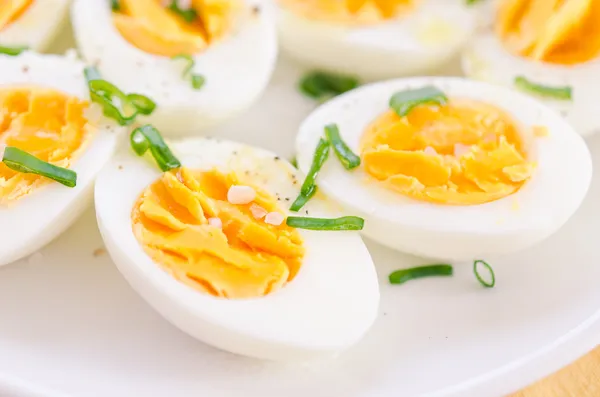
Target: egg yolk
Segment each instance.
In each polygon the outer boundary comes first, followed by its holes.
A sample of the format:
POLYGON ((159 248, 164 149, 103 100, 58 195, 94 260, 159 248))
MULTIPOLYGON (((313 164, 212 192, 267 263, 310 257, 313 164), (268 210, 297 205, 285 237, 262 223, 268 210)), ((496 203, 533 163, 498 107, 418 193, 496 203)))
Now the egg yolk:
POLYGON ((267 212, 284 212, 278 209, 274 198, 257 187, 241 182, 235 174, 224 174, 216 170, 200 172, 183 167, 163 174, 161 178, 146 189, 135 204, 132 213, 132 221, 134 234, 149 256, 176 279, 196 289, 215 296, 227 298, 246 298, 263 296, 279 289, 294 278, 299 269, 304 253, 301 237, 296 230, 284 224, 277 226, 265 223, 265 218, 253 215, 252 209, 259 207, 267 212), (257 194, 252 203, 240 205, 229 203, 227 196, 230 187, 236 185, 251 186, 257 194))
POLYGON ((422 105, 415 108, 406 116, 401 118, 391 110, 378 117, 367 129, 361 140, 361 155, 364 168, 369 175, 384 183, 386 187, 415 199, 442 204, 461 205, 481 204, 502 198, 517 191, 532 174, 533 164, 526 161, 518 129, 511 117, 501 110, 486 103, 463 99, 454 99, 444 106, 422 105))
POLYGON ((283 5, 297 14, 301 15, 309 19, 320 20, 350 24, 366 24, 379 22, 396 17, 412 9, 417 0, 280 0, 283 5))
MULTIPOLYGON (((67 169, 84 149, 95 129, 88 122, 84 116, 89 105, 87 102, 52 89, 26 86, 20 87, 0 88, 0 145, 17 147, 47 162, 67 169)), ((4 164, 0 162, 0 204, 5 205, 25 196, 41 186, 52 182, 48 179, 40 176, 13 171, 4 164)))
POLYGON ((600 0, 505 0, 500 4, 496 27, 497 33, 509 51, 515 54, 536 60, 557 64, 571 65, 585 62, 595 58, 600 54, 600 0))
POLYGON ((161 56, 171 57, 181 54, 191 55, 202 51, 212 42, 218 39, 228 30, 232 13, 236 3, 231 0, 191 0, 191 11, 198 16, 190 22, 159 0, 120 0, 120 10, 113 13, 113 21, 120 34, 131 44, 145 52, 161 56))
POLYGON ((16 20, 26 11, 28 7, 32 5, 33 0, 0 0, 0 31, 16 20))

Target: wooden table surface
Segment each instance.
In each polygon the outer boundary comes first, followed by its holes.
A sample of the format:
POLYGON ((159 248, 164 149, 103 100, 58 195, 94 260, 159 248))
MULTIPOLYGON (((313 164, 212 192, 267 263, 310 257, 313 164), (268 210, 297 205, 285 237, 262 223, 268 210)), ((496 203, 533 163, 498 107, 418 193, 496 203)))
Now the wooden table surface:
POLYGON ((600 345, 595 350, 580 359, 567 367, 548 377, 509 397, 600 397, 600 345))

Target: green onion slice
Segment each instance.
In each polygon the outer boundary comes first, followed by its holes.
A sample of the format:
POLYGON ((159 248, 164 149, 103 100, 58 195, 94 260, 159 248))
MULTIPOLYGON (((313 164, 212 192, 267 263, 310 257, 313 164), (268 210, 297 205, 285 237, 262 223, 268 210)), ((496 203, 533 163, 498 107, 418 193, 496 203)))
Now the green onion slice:
POLYGON ((388 278, 391 284, 402 284, 410 280, 420 278, 436 276, 453 276, 453 267, 448 264, 435 264, 433 265, 429 265, 398 270, 390 274, 388 278))
POLYGON ((180 59, 186 61, 186 65, 181 76, 185 79, 190 78, 192 87, 197 90, 203 87, 205 83, 205 78, 203 75, 191 73, 194 66, 195 62, 192 56, 188 54, 179 54, 171 58, 173 60, 178 60, 180 59))
POLYGON ((117 12, 121 10, 121 9, 120 5, 119 0, 111 0, 111 5, 112 11, 113 11, 117 12))
POLYGON ((153 157, 161 170, 164 172, 168 171, 172 169, 181 167, 181 163, 174 155, 163 139, 159 131, 153 125, 145 125, 135 129, 130 136, 130 143, 135 153, 140 156, 144 154, 149 148, 153 157))
POLYGON ((309 172, 308 172, 301 188, 301 194, 308 195, 312 189, 313 185, 315 185, 315 181, 318 174, 325 162, 328 158, 330 149, 330 144, 328 140, 321 138, 317 146, 309 172))
POLYGON ((312 230, 335 231, 358 230, 362 230, 364 226, 364 219, 354 216, 344 216, 346 217, 334 218, 329 219, 327 218, 291 217, 287 218, 286 224, 291 227, 312 230))
POLYGON ((17 56, 21 54, 23 52, 29 49, 27 46, 16 46, 12 47, 4 46, 0 46, 0 54, 2 54, 10 56, 17 56))
POLYGON ((128 94, 127 97, 132 104, 137 108, 140 113, 144 115, 148 115, 152 114, 156 107, 156 103, 146 96, 139 94, 128 94))
POLYGON ((191 23, 195 21, 198 17, 198 15, 195 9, 194 8, 184 9, 180 8, 178 2, 178 0, 172 0, 168 7, 170 10, 177 14, 184 19, 187 23, 191 23))
POLYGON ((475 260, 473 264, 473 270, 475 275, 477 279, 484 287, 489 288, 494 287, 495 283, 495 276, 494 272, 492 268, 486 261, 482 260, 475 260), (479 272, 481 267, 485 268, 488 272, 489 276, 489 281, 485 279, 481 276, 479 272))
POLYGON ((352 152, 352 151, 342 139, 340 135, 338 126, 335 124, 331 124, 326 126, 325 127, 325 134, 331 145, 336 155, 342 164, 346 169, 350 170, 359 166, 361 162, 361 158, 352 152))
POLYGON ((121 125, 129 125, 135 121, 136 117, 140 114, 148 115, 152 113, 156 107, 156 103, 146 96, 139 94, 125 94, 118 88, 107 81, 102 79, 98 70, 94 67, 87 67, 84 71, 85 78, 87 79, 91 99, 102 106, 104 115, 115 120, 121 125))
POLYGON ((359 80, 353 76, 342 75, 319 71, 313 71, 308 73, 300 80, 299 87, 300 91, 307 96, 320 101, 326 100, 351 90, 358 87, 360 84, 359 80))
POLYGON ((543 85, 535 83, 529 80, 523 76, 517 76, 514 81, 515 86, 519 89, 526 92, 540 96, 554 99, 563 100, 572 100, 572 88, 569 86, 564 86, 556 87, 543 85))
POLYGON ((6 166, 15 171, 23 173, 29 173, 39 175, 56 181, 68 187, 76 187, 77 175, 75 171, 57 166, 46 162, 18 148, 9 146, 5 148, 2 161, 6 166))
POLYGON ((401 117, 403 117, 410 113, 411 110, 419 105, 432 103, 440 106, 445 105, 448 101, 447 96, 439 89, 433 86, 426 86, 418 89, 411 89, 397 92, 390 98, 389 106, 401 117))
POLYGON ((310 191, 306 194, 300 193, 299 195, 292 204, 290 208, 290 210, 296 212, 300 210, 316 193, 318 189, 316 185, 313 185, 310 191))

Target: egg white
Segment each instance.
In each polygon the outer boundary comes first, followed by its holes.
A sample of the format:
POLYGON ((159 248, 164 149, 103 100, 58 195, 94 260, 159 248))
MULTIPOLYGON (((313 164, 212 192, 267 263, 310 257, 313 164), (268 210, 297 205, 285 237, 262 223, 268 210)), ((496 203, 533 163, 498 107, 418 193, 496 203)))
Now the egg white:
POLYGON ((394 80, 365 86, 336 98, 323 105, 311 114, 300 127, 296 142, 298 164, 301 170, 306 172, 310 166, 315 148, 326 124, 337 123, 342 137, 357 154, 360 140, 367 126, 379 115, 387 110, 389 98, 397 91, 416 88, 431 84, 435 85, 450 97, 470 98, 493 104, 507 111, 520 125, 529 160, 538 164, 533 175, 518 192, 501 199, 481 205, 459 206, 434 204, 413 199, 385 188, 381 183, 368 176, 362 167, 350 172, 344 169, 332 154, 318 176, 317 184, 328 196, 341 204, 347 211, 365 218, 364 235, 397 250, 425 257, 452 260, 470 260, 493 254, 503 254, 523 249, 548 237, 560 228, 579 207, 589 188, 592 173, 591 158, 585 142, 560 116, 542 104, 527 96, 503 87, 459 78, 419 78, 394 80), (534 137, 533 126, 548 127, 548 136, 534 137))
MULTIPOLYGON (((216 347, 239 354, 274 360, 302 360, 343 350, 359 340, 370 327, 377 315, 379 295, 376 273, 368 251, 357 232, 311 231, 300 230, 306 251, 303 263, 296 277, 280 290, 261 298, 234 300, 218 298, 200 292, 176 280, 168 274, 145 253, 132 231, 131 212, 135 202, 145 188, 160 177, 161 173, 155 164, 140 158, 126 150, 106 166, 99 177, 95 191, 96 211, 100 230, 109 253, 119 269, 134 289, 155 309, 173 324, 188 334, 216 347)), ((243 173, 247 170, 256 177, 256 184, 273 194, 279 194, 285 204, 284 197, 296 197, 299 184, 293 184, 292 175, 297 171, 288 163, 279 159, 272 152, 232 142, 194 138, 169 144, 184 166, 207 171, 215 167, 243 173)), ((311 216, 337 216, 323 199, 315 199, 307 208, 311 216)))
MULTIPOLYGON (((536 99, 540 100, 565 117, 578 133, 586 137, 600 131, 600 98, 597 94, 600 90, 600 81, 597 77, 600 73, 600 57, 590 61, 576 65, 562 65, 540 62, 515 55, 506 50, 494 31, 489 22, 487 28, 475 37, 464 50, 462 58, 462 67, 466 76, 474 79, 515 88, 514 82, 516 77, 523 76, 536 83, 549 86, 571 86, 573 93, 573 100, 559 100, 533 95, 536 99)), ((489 11, 489 17, 494 19, 494 13, 489 11)))
POLYGON ((272 14, 267 6, 259 0, 244 2, 244 10, 229 34, 194 57, 195 65, 192 72, 205 76, 206 82, 200 90, 193 89, 189 80, 182 77, 185 62, 147 53, 137 48, 124 39, 113 24, 110 2, 105 0, 74 0, 71 14, 74 33, 81 54, 89 63, 96 64, 103 77, 124 91, 143 94, 153 99, 157 104, 157 110, 145 120, 155 125, 164 134, 191 134, 238 114, 252 104, 264 90, 274 68, 277 52, 277 40, 272 14))
POLYGON ((29 8, 16 20, 5 28, 0 31, 0 45, 7 46, 25 46, 37 51, 45 50, 50 45, 52 41, 67 23, 68 19, 67 15, 69 10, 70 0, 35 0, 29 8))
MULTIPOLYGON (((73 188, 66 187, 56 182, 52 182, 36 189, 29 195, 18 200, 10 206, 0 206, 0 224, 4 225, 0 234, 0 265, 4 265, 31 254, 52 240, 68 228, 91 203, 95 176, 113 153, 116 145, 116 138, 121 128, 98 114, 94 121, 100 127, 85 150, 70 168, 77 173, 77 185, 73 188)), ((74 58, 52 55, 42 55, 27 51, 16 57, 0 55, 0 87, 15 85, 33 85, 56 89, 64 93, 84 99, 89 99, 87 85, 83 74, 84 64, 74 58)))
POLYGON ((308 19, 282 7, 278 11, 278 26, 280 42, 283 50, 292 57, 311 67, 360 76, 367 79, 380 79, 404 76, 422 72, 428 72, 443 65, 456 56, 471 35, 477 23, 476 13, 461 0, 423 0, 413 10, 397 19, 370 26, 347 26, 308 19))

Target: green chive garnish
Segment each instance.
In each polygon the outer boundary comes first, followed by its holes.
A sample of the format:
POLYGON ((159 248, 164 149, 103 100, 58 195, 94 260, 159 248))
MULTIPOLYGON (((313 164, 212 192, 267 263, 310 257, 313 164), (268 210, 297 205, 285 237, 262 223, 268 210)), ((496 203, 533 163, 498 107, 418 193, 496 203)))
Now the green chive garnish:
POLYGON ((168 146, 164 141, 159 131, 151 125, 145 125, 135 129, 130 136, 130 141, 132 148, 137 155, 141 156, 149 149, 153 157, 157 163, 160 169, 164 172, 168 171, 172 169, 181 167, 181 163, 174 155, 168 146))
POLYGON ((301 80, 299 84, 300 91, 307 96, 320 101, 326 100, 343 93, 352 90, 360 85, 359 80, 353 76, 348 76, 319 71, 313 71, 306 74, 301 80))
POLYGON ((115 86, 107 81, 102 79, 98 70, 94 67, 88 67, 84 69, 84 74, 88 84, 91 99, 102 106, 104 115, 115 120, 122 126, 129 125, 134 122, 138 114, 148 115, 152 113, 156 106, 155 102, 145 96, 138 94, 131 94, 127 95, 115 86))
POLYGON ((540 96, 550 98, 561 100, 572 100, 572 88, 569 86, 564 86, 556 87, 543 85, 532 82, 523 76, 517 76, 514 81, 515 86, 519 89, 526 92, 540 96))
POLYGON ((316 193, 318 189, 316 185, 313 185, 311 190, 306 194, 300 193, 299 195, 292 204, 290 208, 290 210, 296 212, 300 210, 316 193))
POLYGON ((290 209, 290 210, 297 211, 305 205, 306 203, 314 194, 316 190, 315 181, 318 173, 329 156, 330 145, 328 140, 321 138, 317 146, 310 169, 302 185, 300 194, 290 209))
POLYGON ((392 284, 402 284, 410 280, 420 278, 436 276, 453 276, 453 266, 446 264, 436 264, 434 265, 429 265, 398 270, 389 275, 389 282, 392 284))
POLYGON ((120 5, 119 0, 111 0, 111 5, 112 11, 113 11, 117 12, 121 10, 121 9, 120 5))
POLYGON ((469 5, 473 5, 482 1, 483 0, 466 0, 466 4, 469 5))
POLYGON ((296 168, 298 168, 297 158, 294 156, 291 160, 290 158, 290 163, 296 168))
POLYGON ((198 17, 196 10, 194 8, 184 9, 180 8, 178 2, 178 0, 172 0, 169 6, 168 5, 168 9, 174 12, 184 19, 187 23, 191 23, 195 21, 198 17))
POLYGON ((390 98, 389 106, 401 117, 406 116, 414 108, 419 105, 432 103, 440 106, 444 105, 449 101, 445 94, 434 86, 426 86, 418 89, 411 89, 397 92, 390 98))
POLYGON ((489 288, 494 287, 495 283, 495 276, 494 272, 492 268, 486 261, 482 260, 475 260, 473 264, 473 270, 475 275, 477 279, 484 287, 489 288), (480 269, 480 265, 488 271, 489 277, 489 281, 484 279, 479 273, 480 269))
POLYGON ((194 66, 195 62, 192 56, 188 54, 178 54, 170 59, 175 60, 181 59, 187 62, 187 63, 183 71, 182 76, 185 79, 190 78, 192 87, 197 90, 203 87, 205 83, 205 78, 203 75, 191 73, 194 66))
POLYGON ((338 126, 335 124, 331 124, 326 126, 325 127, 325 134, 331 145, 336 155, 342 164, 346 169, 350 170, 359 166, 361 162, 361 158, 352 152, 352 151, 342 139, 340 135, 338 126))
POLYGON ((2 54, 10 56, 17 56, 19 55, 23 52, 29 49, 27 46, 18 46, 12 47, 4 46, 0 46, 0 54, 2 54))
POLYGON ((156 107, 156 103, 149 98, 143 95, 137 94, 130 94, 126 96, 131 102, 138 110, 142 115, 148 115, 152 114, 156 107))
POLYGON ((77 173, 72 170, 56 166, 46 162, 18 148, 9 146, 5 148, 2 162, 9 168, 15 171, 23 173, 29 173, 39 175, 56 181, 68 187, 76 187, 77 173))
POLYGON ((364 219, 354 216, 347 216, 343 217, 330 219, 326 218, 293 217, 288 217, 286 223, 288 226, 296 228, 312 230, 344 231, 347 230, 362 230, 364 225, 364 219))

